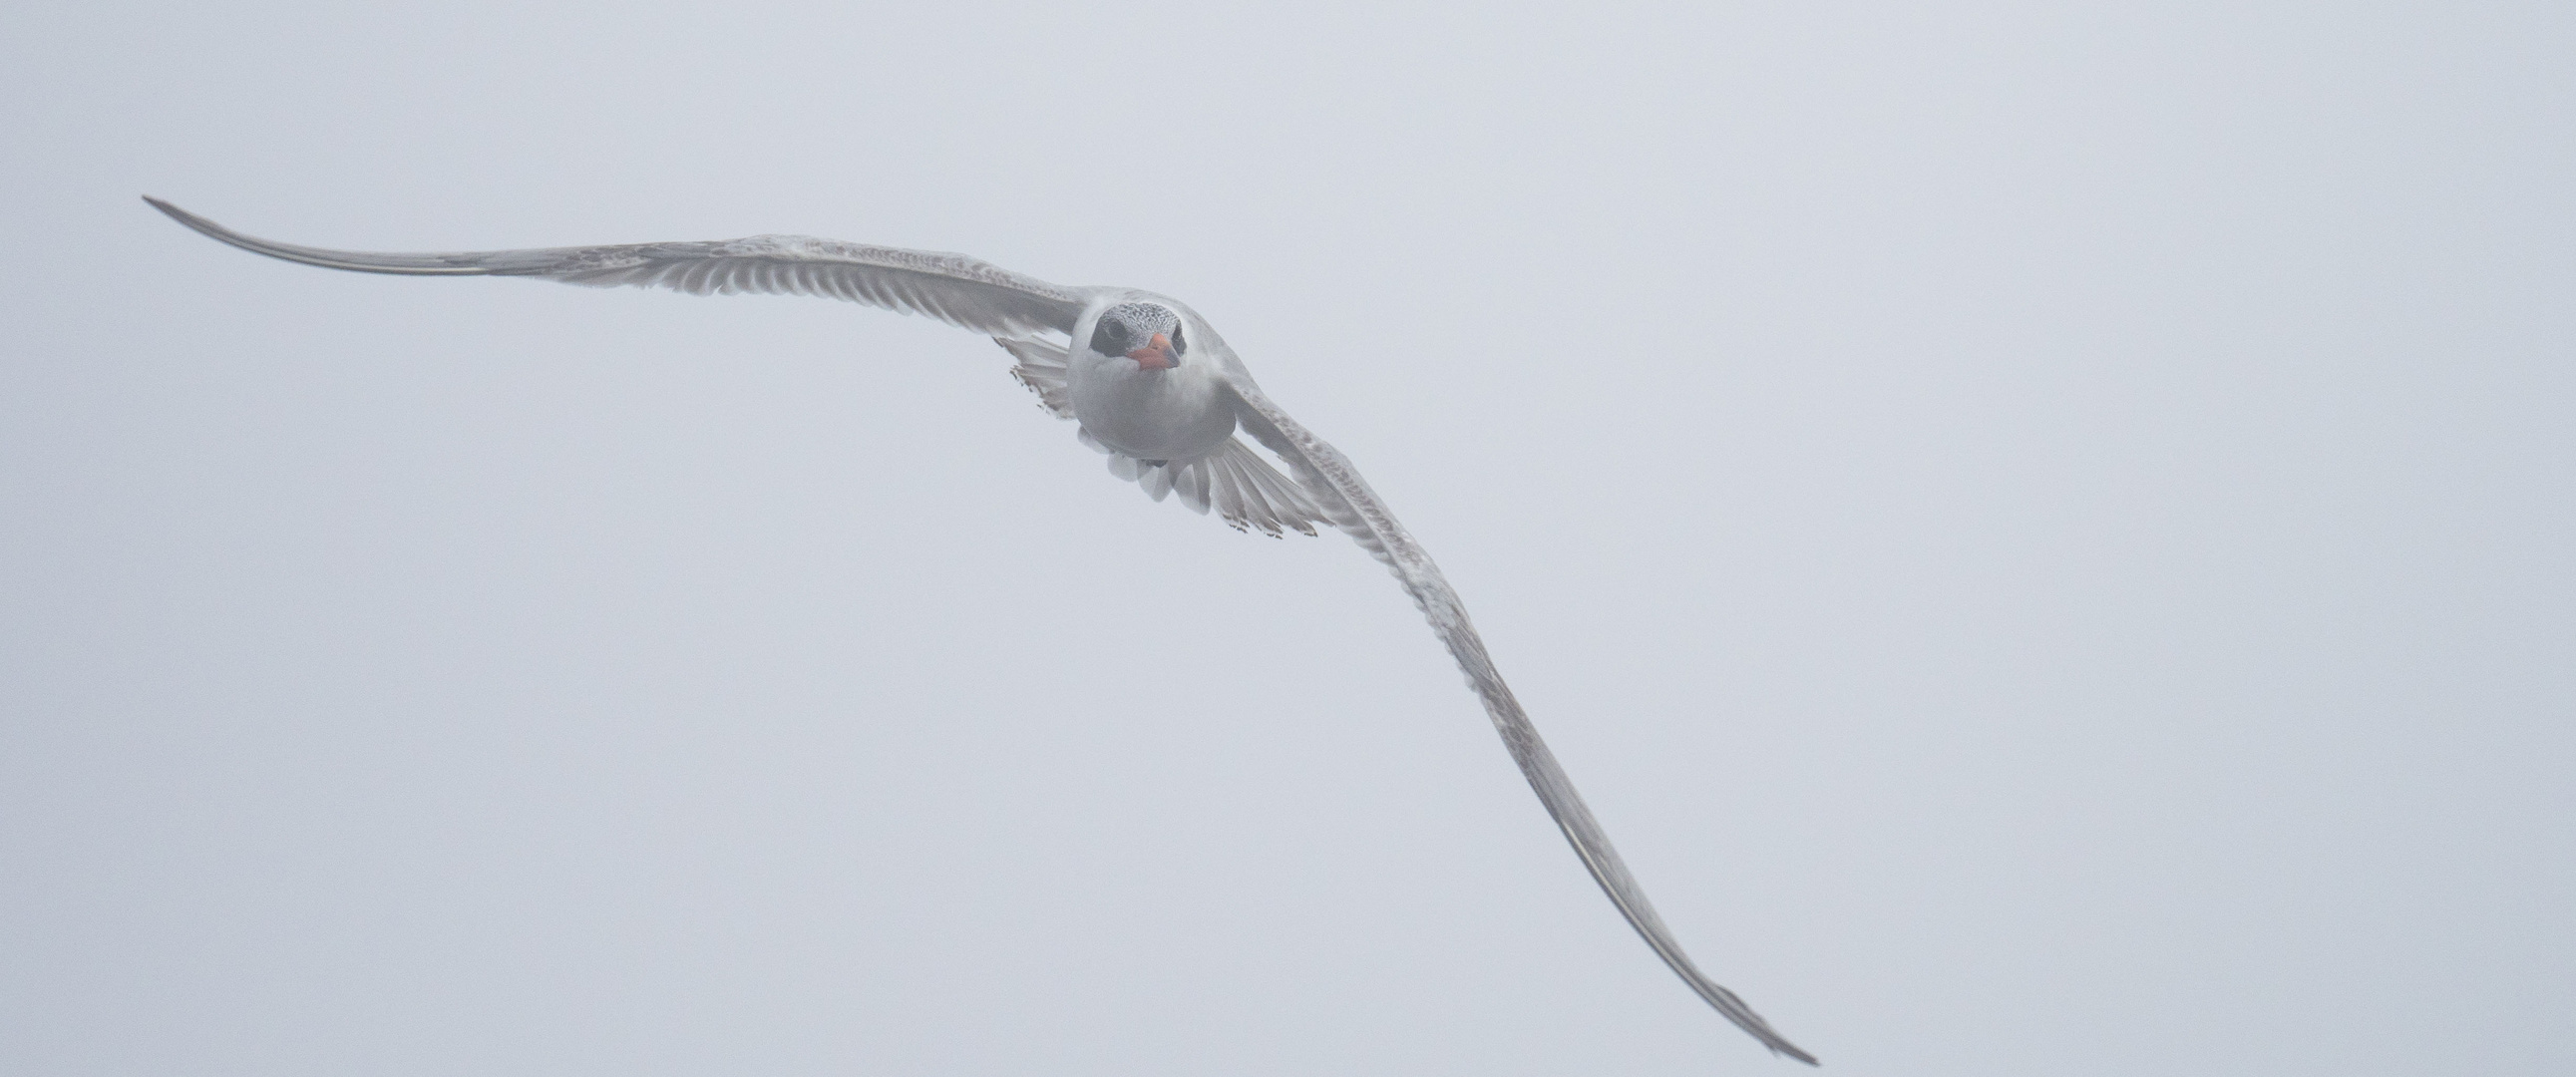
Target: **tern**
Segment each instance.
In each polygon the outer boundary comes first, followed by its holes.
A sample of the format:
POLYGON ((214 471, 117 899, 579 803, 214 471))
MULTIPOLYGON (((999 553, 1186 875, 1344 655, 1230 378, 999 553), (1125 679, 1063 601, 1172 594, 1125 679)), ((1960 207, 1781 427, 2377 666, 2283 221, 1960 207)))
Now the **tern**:
POLYGON ((527 277, 580 285, 661 287, 694 294, 768 293, 829 297, 932 318, 990 337, 1016 360, 1010 373, 1056 417, 1077 422, 1080 441, 1106 456, 1110 471, 1160 501, 1171 495, 1202 515, 1212 510, 1238 530, 1279 537, 1288 529, 1315 536, 1317 524, 1343 531, 1392 572, 1459 665, 1518 766, 1595 881, 1645 942, 1699 997, 1775 1053, 1815 1066, 1817 1059, 1776 1032, 1738 996, 1700 972, 1658 915, 1493 664, 1454 588, 1345 455, 1294 420, 1259 388, 1244 364, 1211 325, 1183 302, 1149 291, 1120 287, 1055 285, 960 254, 906 250, 794 235, 762 235, 742 239, 454 253, 386 253, 333 250, 270 241, 238 233, 155 197, 148 204, 203 235, 254 253, 325 268, 398 275, 527 277), (1277 456, 1294 476, 1283 475, 1245 443, 1240 433, 1277 456))

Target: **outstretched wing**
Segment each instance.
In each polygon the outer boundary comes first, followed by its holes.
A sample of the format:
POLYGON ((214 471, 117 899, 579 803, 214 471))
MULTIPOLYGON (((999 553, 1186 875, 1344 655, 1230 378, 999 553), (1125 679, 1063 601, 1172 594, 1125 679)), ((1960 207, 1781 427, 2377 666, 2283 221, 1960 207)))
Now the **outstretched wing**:
POLYGON ((649 285, 698 294, 749 292, 825 296, 933 318, 992 336, 1012 336, 1045 331, 1071 333, 1088 293, 1014 273, 965 255, 886 248, 804 236, 766 235, 734 240, 450 253, 383 253, 333 250, 270 241, 238 233, 158 199, 146 197, 148 203, 186 226, 222 242, 263 255, 326 268, 404 275, 486 275, 532 277, 591 286, 649 285))
POLYGON ((1647 944, 1706 1002, 1775 1052, 1814 1065, 1818 1060, 1780 1035, 1736 995, 1701 974, 1662 921, 1492 663, 1457 594, 1428 555, 1395 518, 1343 454, 1292 420, 1240 372, 1229 375, 1241 426, 1288 463, 1331 520, 1390 568, 1460 666, 1520 769, 1593 877, 1647 944))

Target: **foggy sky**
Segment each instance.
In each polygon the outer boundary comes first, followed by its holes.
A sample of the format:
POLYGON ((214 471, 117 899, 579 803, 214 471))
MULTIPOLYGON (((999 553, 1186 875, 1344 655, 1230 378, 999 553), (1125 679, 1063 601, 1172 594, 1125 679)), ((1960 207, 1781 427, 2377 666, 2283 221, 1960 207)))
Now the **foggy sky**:
POLYGON ((1 231, 23 262, 0 313, 0 1071, 45 1075, 1792 1074, 1691 996, 1620 921, 1567 850, 1401 591, 1348 540, 1245 537, 1113 479, 971 333, 842 303, 339 274, 257 258, 186 232, 136 199, 152 193, 254 234, 319 246, 442 251, 798 233, 972 254, 1044 279, 1166 291, 1211 318, 1282 406, 1349 454, 1447 570, 1518 693, 1691 953, 1836 1075, 2557 1074, 2576 1070, 2576 782, 2571 366, 2576 21, 2562 5, 1377 6, 435 6, 14 4, 0 14, 1 231))

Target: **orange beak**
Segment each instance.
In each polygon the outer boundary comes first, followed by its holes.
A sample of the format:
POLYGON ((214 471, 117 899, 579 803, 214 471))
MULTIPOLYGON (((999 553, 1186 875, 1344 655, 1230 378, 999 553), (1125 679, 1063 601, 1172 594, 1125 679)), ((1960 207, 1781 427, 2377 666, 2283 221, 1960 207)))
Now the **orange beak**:
POLYGON ((1164 334, 1156 332, 1145 346, 1126 353, 1127 357, 1136 360, 1143 369, 1152 370, 1171 369, 1178 364, 1172 353, 1169 338, 1164 334))

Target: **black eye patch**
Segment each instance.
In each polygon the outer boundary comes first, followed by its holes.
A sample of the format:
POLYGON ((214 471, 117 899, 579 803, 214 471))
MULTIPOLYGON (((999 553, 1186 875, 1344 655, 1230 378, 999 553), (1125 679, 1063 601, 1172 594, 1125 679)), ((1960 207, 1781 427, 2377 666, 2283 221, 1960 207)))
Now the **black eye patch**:
POLYGON ((1172 353, 1176 355, 1186 353, 1186 346, 1183 336, 1183 330, 1181 325, 1176 323, 1169 334, 1168 338, 1170 342, 1172 353))
POLYGON ((1105 356, 1121 355, 1130 349, 1126 346, 1124 325, 1104 317, 1098 324, 1089 346, 1093 352, 1105 356))

